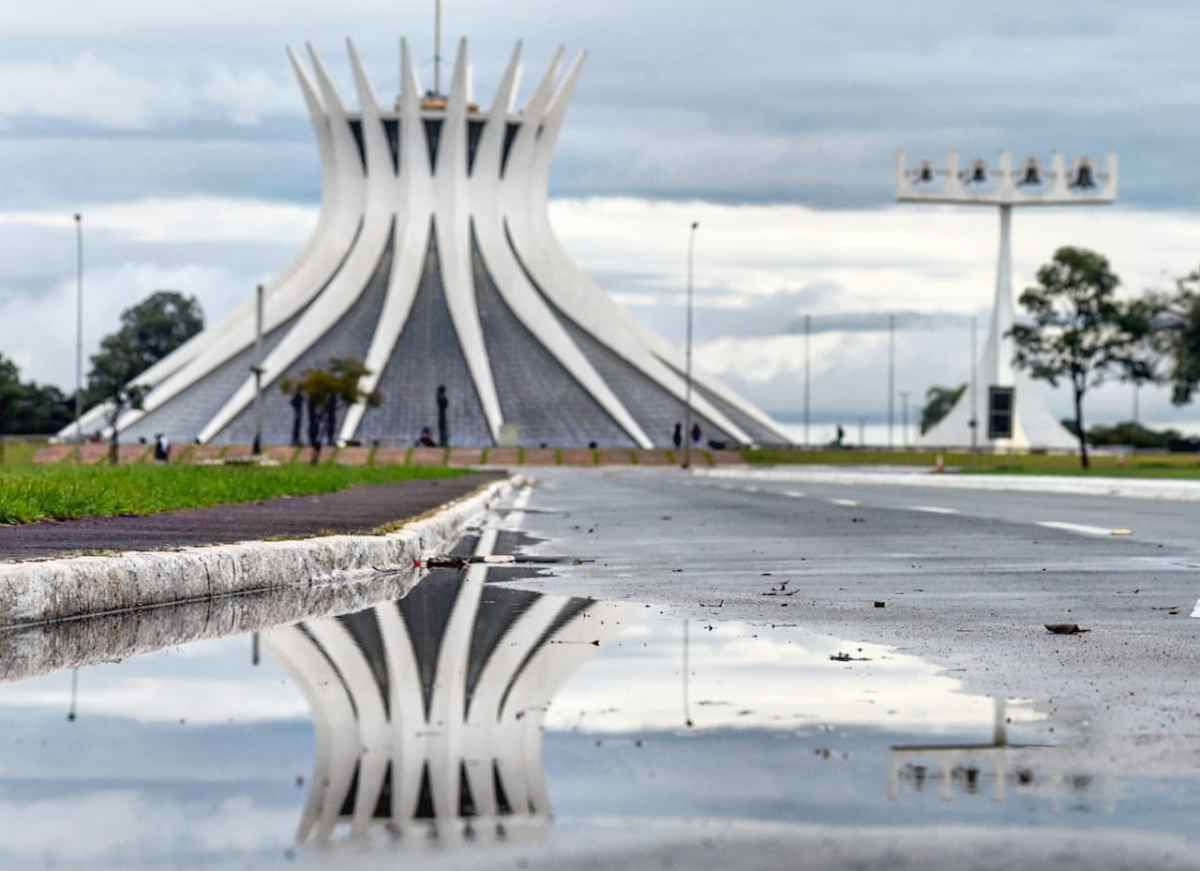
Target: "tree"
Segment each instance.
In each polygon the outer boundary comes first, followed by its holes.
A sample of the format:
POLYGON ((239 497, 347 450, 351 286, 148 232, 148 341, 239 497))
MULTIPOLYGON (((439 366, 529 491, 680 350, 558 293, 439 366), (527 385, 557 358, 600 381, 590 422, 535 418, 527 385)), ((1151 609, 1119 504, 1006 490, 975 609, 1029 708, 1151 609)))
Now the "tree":
POLYGON ((55 432, 69 423, 72 412, 67 399, 57 387, 21 381, 19 369, 14 362, 0 355, 0 433, 15 435, 43 434, 55 432))
MULTIPOLYGON (((203 330, 205 317, 196 298, 172 290, 158 290, 142 301, 121 313, 119 330, 102 340, 100 352, 91 358, 93 366, 113 370, 132 371, 131 381, 203 330), (110 361, 106 358, 111 354, 118 355, 121 359, 110 361)), ((109 397, 107 391, 94 391, 90 375, 84 404, 90 407, 109 397)))
POLYGON ((920 431, 923 436, 946 417, 962 397, 968 385, 964 383, 956 388, 935 385, 928 388, 926 392, 926 400, 921 412, 920 431))
POLYGON ((1172 388, 1172 402, 1177 405, 1189 404, 1200 389, 1200 270, 1196 270, 1176 280, 1176 287, 1174 293, 1156 293, 1151 298, 1156 308, 1155 328, 1159 347, 1169 362, 1169 370, 1166 379, 1172 388))
POLYGON ((151 386, 136 383, 136 379, 144 372, 201 331, 204 325, 203 313, 196 298, 175 291, 161 290, 122 312, 118 331, 102 338, 99 351, 90 358, 91 366, 85 391, 85 404, 89 406, 107 404, 110 438, 109 461, 115 464, 118 460, 118 442, 117 421, 127 408, 139 409, 151 386))
POLYGON ((1090 467, 1083 409, 1087 392, 1114 377, 1136 384, 1157 381, 1153 330, 1156 306, 1152 299, 1119 300, 1116 296, 1120 281, 1103 255, 1083 248, 1063 247, 1037 273, 1038 285, 1025 290, 1019 300, 1031 320, 1017 325, 1009 332, 1016 346, 1013 365, 1056 387, 1060 380, 1069 380, 1074 399, 1074 431, 1078 439, 1082 468, 1090 467))
POLYGON ((339 404, 347 408, 363 402, 370 407, 377 407, 382 404, 382 396, 377 390, 367 393, 361 390, 361 379, 372 373, 362 361, 352 358, 332 358, 327 369, 307 369, 295 379, 285 378, 280 383, 280 391, 290 396, 294 415, 293 424, 293 444, 299 442, 302 408, 307 405, 309 443, 313 449, 312 463, 317 463, 322 445, 322 429, 327 444, 333 446, 336 442, 339 404))

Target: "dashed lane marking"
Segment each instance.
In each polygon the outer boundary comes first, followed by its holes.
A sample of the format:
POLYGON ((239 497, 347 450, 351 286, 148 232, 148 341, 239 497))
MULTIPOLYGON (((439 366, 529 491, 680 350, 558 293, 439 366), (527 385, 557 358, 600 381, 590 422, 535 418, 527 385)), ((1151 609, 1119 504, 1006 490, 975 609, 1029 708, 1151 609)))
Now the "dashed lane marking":
POLYGON ((829 499, 830 503, 836 505, 846 507, 857 507, 860 502, 850 499, 829 499))
POLYGON ((1198 600, 1196 605, 1191 615, 1192 618, 1200 618, 1200 600, 1198 600))
POLYGON ((1128 536, 1132 534, 1132 530, 1125 528, 1107 528, 1066 522, 1052 521, 1039 521, 1038 525, 1048 528, 1056 529, 1094 536, 1128 536))
POLYGON ((806 493, 800 491, 788 490, 787 491, 783 491, 783 495, 793 498, 806 498, 806 493))
POLYGON ((949 508, 933 506, 911 506, 910 510, 932 514, 947 515, 959 514, 958 510, 949 508))
POLYGON ((758 493, 760 490, 760 488, 756 486, 748 486, 743 488, 744 492, 751 493, 758 493))

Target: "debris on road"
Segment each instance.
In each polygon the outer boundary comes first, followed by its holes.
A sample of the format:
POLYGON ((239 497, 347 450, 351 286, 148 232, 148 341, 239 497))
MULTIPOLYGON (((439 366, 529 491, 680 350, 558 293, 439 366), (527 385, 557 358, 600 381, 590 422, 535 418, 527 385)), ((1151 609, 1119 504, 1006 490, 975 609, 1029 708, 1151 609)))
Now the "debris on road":
POLYGON ((1092 630, 1082 628, 1076 624, 1045 624, 1046 630, 1053 634, 1062 635, 1073 635, 1086 633, 1092 630))
POLYGON ((886 607, 886 603, 883 601, 874 601, 873 607, 877 609, 881 609, 886 607))
POLYGON ((835 653, 829 656, 830 661, 840 662, 871 661, 870 657, 856 657, 843 652, 835 653))

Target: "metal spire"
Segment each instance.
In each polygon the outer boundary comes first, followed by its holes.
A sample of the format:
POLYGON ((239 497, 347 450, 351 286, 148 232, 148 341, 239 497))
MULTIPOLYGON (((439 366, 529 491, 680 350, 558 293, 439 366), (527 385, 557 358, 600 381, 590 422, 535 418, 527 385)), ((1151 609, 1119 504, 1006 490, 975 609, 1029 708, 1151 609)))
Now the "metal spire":
POLYGON ((435 0, 435 44, 434 67, 434 78, 432 95, 441 95, 440 82, 441 50, 442 42, 442 5, 441 0, 435 0))

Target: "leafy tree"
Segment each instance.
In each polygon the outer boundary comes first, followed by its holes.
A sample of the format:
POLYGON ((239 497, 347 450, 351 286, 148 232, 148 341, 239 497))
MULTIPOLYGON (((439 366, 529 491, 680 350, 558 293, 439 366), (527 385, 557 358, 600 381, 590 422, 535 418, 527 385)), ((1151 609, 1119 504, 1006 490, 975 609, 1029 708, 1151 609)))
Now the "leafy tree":
POLYGON ((1200 270, 1196 270, 1176 280, 1176 287, 1174 293, 1159 293, 1152 296, 1153 304, 1157 307, 1155 325, 1159 346, 1170 363, 1166 381, 1172 386, 1172 402, 1177 405, 1189 404, 1200 389, 1200 270))
POLYGON ((921 412, 920 431, 922 436, 943 420, 960 400, 967 388, 966 382, 956 388, 936 385, 929 387, 926 392, 926 400, 921 412))
POLYGON ((127 408, 140 409, 151 385, 136 384, 136 379, 144 372, 202 330, 204 325, 203 313, 196 298, 175 291, 161 290, 121 313, 119 330, 102 339, 98 353, 92 356, 85 394, 85 404, 89 406, 107 404, 108 424, 111 431, 109 461, 116 464, 118 457, 118 435, 116 423, 127 408))
MULTIPOLYGON (((132 371, 131 381, 203 330, 204 316, 197 299, 172 290, 160 290, 121 313, 119 329, 102 341, 99 353, 91 358, 94 372, 98 368, 113 371, 132 371), (115 355, 120 359, 108 360, 108 355, 115 355)), ((93 387, 91 374, 89 376, 84 405, 92 406, 110 397, 108 391, 93 387)))
POLYGON ((1133 383, 1155 382, 1157 357, 1153 344, 1155 305, 1151 299, 1122 301, 1115 296, 1120 282, 1103 255, 1083 248, 1063 247, 1038 272, 1038 285, 1025 290, 1019 301, 1030 317, 1029 323, 1017 324, 1010 332, 1016 346, 1013 365, 1054 386, 1064 379, 1070 382, 1074 403, 1074 431, 1079 441, 1081 464, 1086 470, 1089 460, 1083 409, 1087 392, 1114 377, 1133 383))
POLYGON ((361 379, 372 373, 362 361, 352 358, 332 358, 327 369, 316 368, 303 371, 296 379, 286 378, 280 382, 280 391, 292 397, 291 404, 294 412, 293 429, 293 444, 299 443, 302 408, 307 408, 309 443, 314 450, 312 463, 318 462, 322 443, 322 429, 325 443, 332 447, 336 441, 339 406, 349 407, 362 402, 371 407, 382 405, 382 395, 377 391, 366 393, 361 388, 361 379))
POLYGON ((14 362, 0 355, 0 433, 19 435, 52 433, 69 424, 72 412, 67 399, 57 387, 21 381, 19 369, 14 362))
POLYGON ((115 465, 118 461, 119 434, 117 422, 126 409, 142 409, 144 397, 150 389, 134 381, 144 370, 143 357, 128 337, 119 332, 103 338, 100 352, 90 358, 92 367, 88 377, 88 392, 95 402, 106 404, 110 433, 109 462, 115 465))

